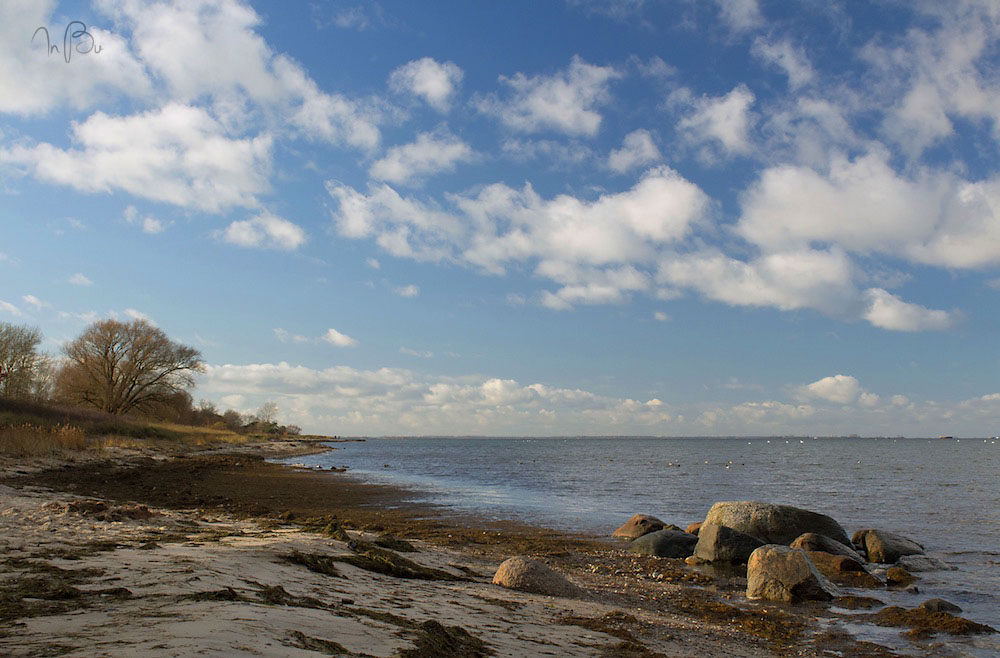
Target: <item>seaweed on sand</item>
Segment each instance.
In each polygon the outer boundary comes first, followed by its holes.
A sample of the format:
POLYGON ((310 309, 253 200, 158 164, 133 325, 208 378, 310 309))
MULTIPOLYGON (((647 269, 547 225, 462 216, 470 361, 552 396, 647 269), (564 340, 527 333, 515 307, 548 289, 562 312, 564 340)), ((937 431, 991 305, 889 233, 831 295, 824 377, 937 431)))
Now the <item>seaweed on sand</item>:
POLYGON ((667 658, 666 654, 653 651, 644 645, 636 642, 628 641, 623 641, 619 643, 605 648, 599 653, 600 658, 667 658))
POLYGON ((666 607, 670 610, 702 620, 727 626, 770 641, 776 645, 787 646, 799 641, 807 625, 802 620, 775 607, 746 609, 733 606, 716 599, 706 592, 692 591, 681 592, 677 597, 666 600, 666 607))
POLYGON ((198 592, 186 595, 182 598, 199 602, 208 601, 224 602, 245 601, 249 600, 231 587, 227 587, 217 590, 198 592))
POLYGON ((336 556, 336 560, 370 571, 399 578, 440 581, 470 581, 468 577, 455 575, 445 571, 424 566, 401 556, 394 552, 365 542, 356 541, 348 544, 354 555, 336 556))
POLYGON ((291 634, 292 639, 291 646, 309 651, 332 656, 357 656, 338 643, 328 640, 307 636, 303 633, 298 631, 293 631, 291 634))
POLYGON ((100 569, 65 570, 46 563, 23 560, 9 560, 8 564, 15 563, 20 570, 27 572, 0 581, 0 620, 7 621, 19 618, 62 613, 87 606, 94 601, 104 599, 122 600, 132 597, 132 592, 123 587, 94 590, 82 590, 73 586, 100 574, 100 569))
POLYGON ((417 635, 414 647, 399 652, 399 658, 484 658, 496 654, 482 640, 474 636, 460 626, 445 626, 434 620, 429 620, 420 624, 417 628, 417 635))
POLYGON ((911 629, 906 634, 911 637, 926 637, 941 631, 952 635, 963 635, 996 633, 997 629, 945 612, 932 612, 923 608, 906 609, 898 606, 890 606, 878 612, 866 615, 859 615, 859 618, 866 619, 877 625, 885 627, 907 627, 911 629))
POLYGON ((380 547, 399 552, 417 552, 417 549, 408 541, 396 538, 386 533, 384 533, 371 542, 380 547))
POLYGON ((314 597, 302 596, 297 596, 290 594, 280 585, 274 585, 272 586, 262 586, 261 591, 257 594, 263 602, 272 605, 277 605, 323 609, 327 609, 330 607, 314 597))
POLYGON ((626 642, 637 642, 636 637, 627 627, 639 625, 639 620, 634 616, 622 611, 612 611, 600 617, 585 617, 569 615, 562 617, 558 620, 561 624, 577 626, 616 637, 626 642))
POLYGON ((336 559, 331 556, 313 553, 303 553, 299 551, 295 551, 283 557, 290 562, 304 566, 311 571, 333 577, 342 577, 335 565, 336 559))
POLYGON ((351 541, 348 546, 354 553, 350 555, 328 555, 313 553, 304 553, 297 551, 285 556, 288 561, 304 566, 315 572, 336 577, 343 576, 334 564, 338 562, 357 567, 367 571, 400 578, 441 581, 469 581, 469 578, 449 573, 445 571, 420 565, 393 552, 368 543, 351 541))
POLYGON ((652 651, 641 642, 630 629, 641 625, 640 621, 634 616, 623 611, 619 610, 610 612, 600 617, 584 617, 569 615, 558 619, 559 623, 578 626, 589 630, 606 634, 618 638, 621 642, 603 648, 600 656, 607 658, 664 658, 663 654, 652 651))

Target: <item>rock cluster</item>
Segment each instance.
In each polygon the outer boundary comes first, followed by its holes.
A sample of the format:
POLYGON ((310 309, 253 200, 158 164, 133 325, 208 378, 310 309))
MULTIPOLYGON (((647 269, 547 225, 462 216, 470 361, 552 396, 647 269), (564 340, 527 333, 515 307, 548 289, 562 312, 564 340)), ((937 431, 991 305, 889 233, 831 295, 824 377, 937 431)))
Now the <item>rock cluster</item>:
POLYGON ((912 540, 884 530, 871 528, 859 530, 851 538, 836 520, 824 514, 791 506, 755 501, 726 501, 713 504, 704 520, 689 524, 686 532, 651 515, 636 514, 613 533, 615 537, 630 539, 629 552, 667 558, 684 558, 688 564, 747 565, 747 597, 792 602, 811 600, 829 601, 839 596, 838 585, 859 588, 907 587, 908 591, 916 591, 914 572, 952 568, 938 560, 923 554, 923 546, 912 540))

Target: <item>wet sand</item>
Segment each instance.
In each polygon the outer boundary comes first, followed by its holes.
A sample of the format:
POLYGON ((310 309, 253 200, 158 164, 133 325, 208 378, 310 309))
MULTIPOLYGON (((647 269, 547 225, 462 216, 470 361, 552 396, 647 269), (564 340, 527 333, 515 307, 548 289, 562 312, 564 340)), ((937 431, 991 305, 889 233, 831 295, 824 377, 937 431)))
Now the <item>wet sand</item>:
POLYGON ((0 653, 7 655, 189 655, 198 651, 216 655, 513 656, 802 656, 893 655, 880 647, 852 642, 823 606, 790 607, 745 601, 741 576, 691 568, 682 561, 631 555, 603 538, 570 535, 538 527, 459 516, 414 502, 405 490, 359 482, 347 474, 298 469, 267 462, 266 457, 315 451, 316 445, 292 442, 190 455, 125 455, 71 462, 0 463, 0 545, 4 558, 0 573, 0 653), (498 563, 513 555, 528 555, 545 562, 587 590, 584 598, 570 599, 515 592, 490 584, 498 563), (357 560, 358 546, 389 538, 408 540, 418 551, 399 554, 436 579, 417 579, 375 571, 357 560))

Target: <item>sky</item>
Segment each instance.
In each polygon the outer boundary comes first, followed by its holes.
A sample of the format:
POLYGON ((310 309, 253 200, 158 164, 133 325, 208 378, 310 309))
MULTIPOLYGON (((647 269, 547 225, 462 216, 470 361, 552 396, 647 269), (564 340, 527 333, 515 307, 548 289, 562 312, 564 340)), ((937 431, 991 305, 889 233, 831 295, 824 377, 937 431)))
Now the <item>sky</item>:
POLYGON ((94 320, 144 318, 204 355, 194 397, 248 413, 273 400, 282 419, 311 432, 345 435, 745 435, 992 436, 1000 433, 1000 4, 995 0, 550 0, 543 2, 246 2, 235 0, 57 2, 5 0, 0 15, 0 321, 38 326, 52 355, 94 320))

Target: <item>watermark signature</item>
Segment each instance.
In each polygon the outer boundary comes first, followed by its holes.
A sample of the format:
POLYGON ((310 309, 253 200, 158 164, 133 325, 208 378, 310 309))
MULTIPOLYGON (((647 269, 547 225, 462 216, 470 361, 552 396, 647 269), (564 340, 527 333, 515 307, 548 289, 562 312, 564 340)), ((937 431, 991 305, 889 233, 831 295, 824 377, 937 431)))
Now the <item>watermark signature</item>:
POLYGON ((31 41, 33 45, 39 33, 43 33, 46 43, 46 51, 49 56, 61 53, 66 63, 70 63, 74 50, 80 54, 92 53, 97 54, 102 51, 102 46, 98 45, 93 36, 88 32, 86 24, 81 21, 74 20, 68 23, 64 31, 62 48, 61 52, 58 44, 53 45, 47 28, 43 26, 38 27, 33 34, 31 41))

